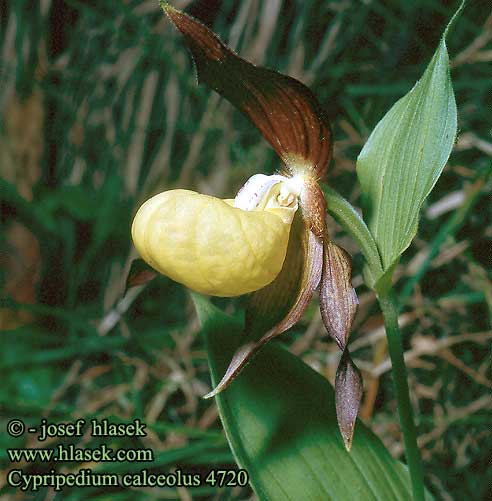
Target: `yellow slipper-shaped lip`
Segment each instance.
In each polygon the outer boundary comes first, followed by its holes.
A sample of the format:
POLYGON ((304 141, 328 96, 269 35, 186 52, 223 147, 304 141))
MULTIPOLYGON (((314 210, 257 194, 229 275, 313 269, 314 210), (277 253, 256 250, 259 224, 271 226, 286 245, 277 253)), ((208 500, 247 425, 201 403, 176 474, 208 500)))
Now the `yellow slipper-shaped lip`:
POLYGON ((227 297, 240 295, 260 289, 272 282, 281 270, 286 254, 291 222, 297 207, 277 207, 247 210, 234 207, 232 200, 224 200, 187 190, 178 189, 161 193, 146 201, 137 212, 132 225, 132 238, 141 257, 156 270, 193 290, 204 294, 227 297))

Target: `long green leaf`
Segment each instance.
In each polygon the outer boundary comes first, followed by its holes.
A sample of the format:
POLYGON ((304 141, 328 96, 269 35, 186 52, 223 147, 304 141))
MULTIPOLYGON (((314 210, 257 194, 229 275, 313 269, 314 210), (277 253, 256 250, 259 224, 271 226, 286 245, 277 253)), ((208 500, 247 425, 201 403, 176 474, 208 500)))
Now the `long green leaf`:
MULTIPOLYGON (((359 422, 357 426, 351 452, 346 452, 337 425, 333 389, 325 379, 274 341, 265 346, 228 389, 216 397, 221 418, 228 440, 239 466, 248 471, 251 485, 261 500, 317 500, 321 501, 349 499, 380 500, 411 500, 411 491, 408 473, 403 465, 391 457, 378 438, 359 422)), ((192 295, 206 338, 213 386, 217 384, 226 368, 232 355, 241 342, 242 327, 239 322, 226 315, 201 296, 192 295)))
POLYGON ((421 79, 412 90, 397 102, 377 125, 360 154, 357 163, 357 173, 362 189, 365 219, 378 247, 385 272, 389 271, 411 242, 417 231, 419 212, 425 199, 437 181, 449 157, 455 139, 457 127, 457 111, 449 71, 449 61, 444 37, 421 79))

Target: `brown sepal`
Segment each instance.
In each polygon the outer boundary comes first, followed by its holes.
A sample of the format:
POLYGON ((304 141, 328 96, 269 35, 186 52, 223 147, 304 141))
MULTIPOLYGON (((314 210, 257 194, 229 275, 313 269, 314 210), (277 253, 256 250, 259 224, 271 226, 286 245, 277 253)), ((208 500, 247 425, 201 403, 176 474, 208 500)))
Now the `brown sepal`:
POLYGON ((343 353, 337 370, 335 382, 335 395, 337 419, 339 428, 344 442, 345 448, 350 452, 354 433, 356 420, 359 409, 363 391, 363 384, 360 372, 353 362, 347 349, 345 349, 343 353))
POLYGON ((331 131, 327 118, 315 96, 305 85, 295 79, 267 69, 253 65, 240 57, 219 40, 217 35, 195 19, 161 1, 162 7, 171 20, 182 33, 191 52, 196 66, 198 82, 207 84, 239 109, 253 122, 291 171, 308 170, 315 173, 319 179, 324 178, 332 153, 331 131))
POLYGON ((290 239, 285 263, 283 268, 272 284, 252 294, 246 313, 245 334, 249 340, 236 351, 224 376, 215 389, 203 398, 209 398, 216 395, 225 389, 248 363, 256 352, 268 341, 289 329, 301 318, 311 299, 315 290, 320 282, 322 269, 322 242, 302 222, 300 217, 292 228, 297 230, 297 235, 290 239), (259 340, 255 340, 261 332, 266 332, 259 340), (290 267, 297 262, 297 268, 290 267), (278 312, 285 312, 281 317, 278 312), (301 271, 297 276, 296 269, 301 271))
POLYGON ((351 257, 345 250, 329 240, 325 238, 324 247, 323 271, 320 288, 320 309, 323 322, 328 332, 337 343, 341 350, 344 350, 348 341, 353 320, 357 309, 358 301, 357 296, 351 282, 351 257))

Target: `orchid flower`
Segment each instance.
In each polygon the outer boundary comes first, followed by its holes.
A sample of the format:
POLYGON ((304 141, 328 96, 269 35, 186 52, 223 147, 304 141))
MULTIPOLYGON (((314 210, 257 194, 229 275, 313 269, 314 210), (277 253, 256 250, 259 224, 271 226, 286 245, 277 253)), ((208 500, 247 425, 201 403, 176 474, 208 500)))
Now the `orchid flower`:
POLYGON ((206 397, 212 397, 225 389, 266 342, 286 331, 300 320, 318 286, 322 320, 328 332, 343 352, 335 381, 337 417, 346 448, 350 449, 362 391, 361 377, 348 352, 347 343, 357 304, 357 298, 351 283, 351 257, 330 239, 326 223, 326 202, 319 184, 325 177, 332 152, 331 132, 327 118, 313 93, 299 81, 271 70, 255 66, 235 54, 209 29, 193 18, 161 1, 162 8, 184 37, 195 61, 199 83, 204 83, 227 99, 247 116, 275 150, 283 164, 279 173, 271 176, 257 174, 249 179, 234 199, 224 200, 181 189, 160 193, 143 204, 136 214, 132 228, 133 241, 141 257, 154 269, 193 290, 204 294, 229 297, 250 293, 245 318, 244 343, 236 352, 222 380, 206 397))

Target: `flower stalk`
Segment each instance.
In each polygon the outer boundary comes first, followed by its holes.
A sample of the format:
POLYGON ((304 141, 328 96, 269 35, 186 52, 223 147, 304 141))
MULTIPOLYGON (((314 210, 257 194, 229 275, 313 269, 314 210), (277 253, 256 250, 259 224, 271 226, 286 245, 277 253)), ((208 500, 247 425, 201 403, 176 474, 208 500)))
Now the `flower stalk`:
POLYGON ((406 458, 410 474, 414 501, 424 501, 424 488, 422 462, 417 440, 417 435, 411 403, 401 335, 398 324, 398 314, 397 299, 391 286, 390 287, 378 294, 378 300, 383 314, 389 353, 391 358, 393 379, 402 432, 404 441, 406 458))

